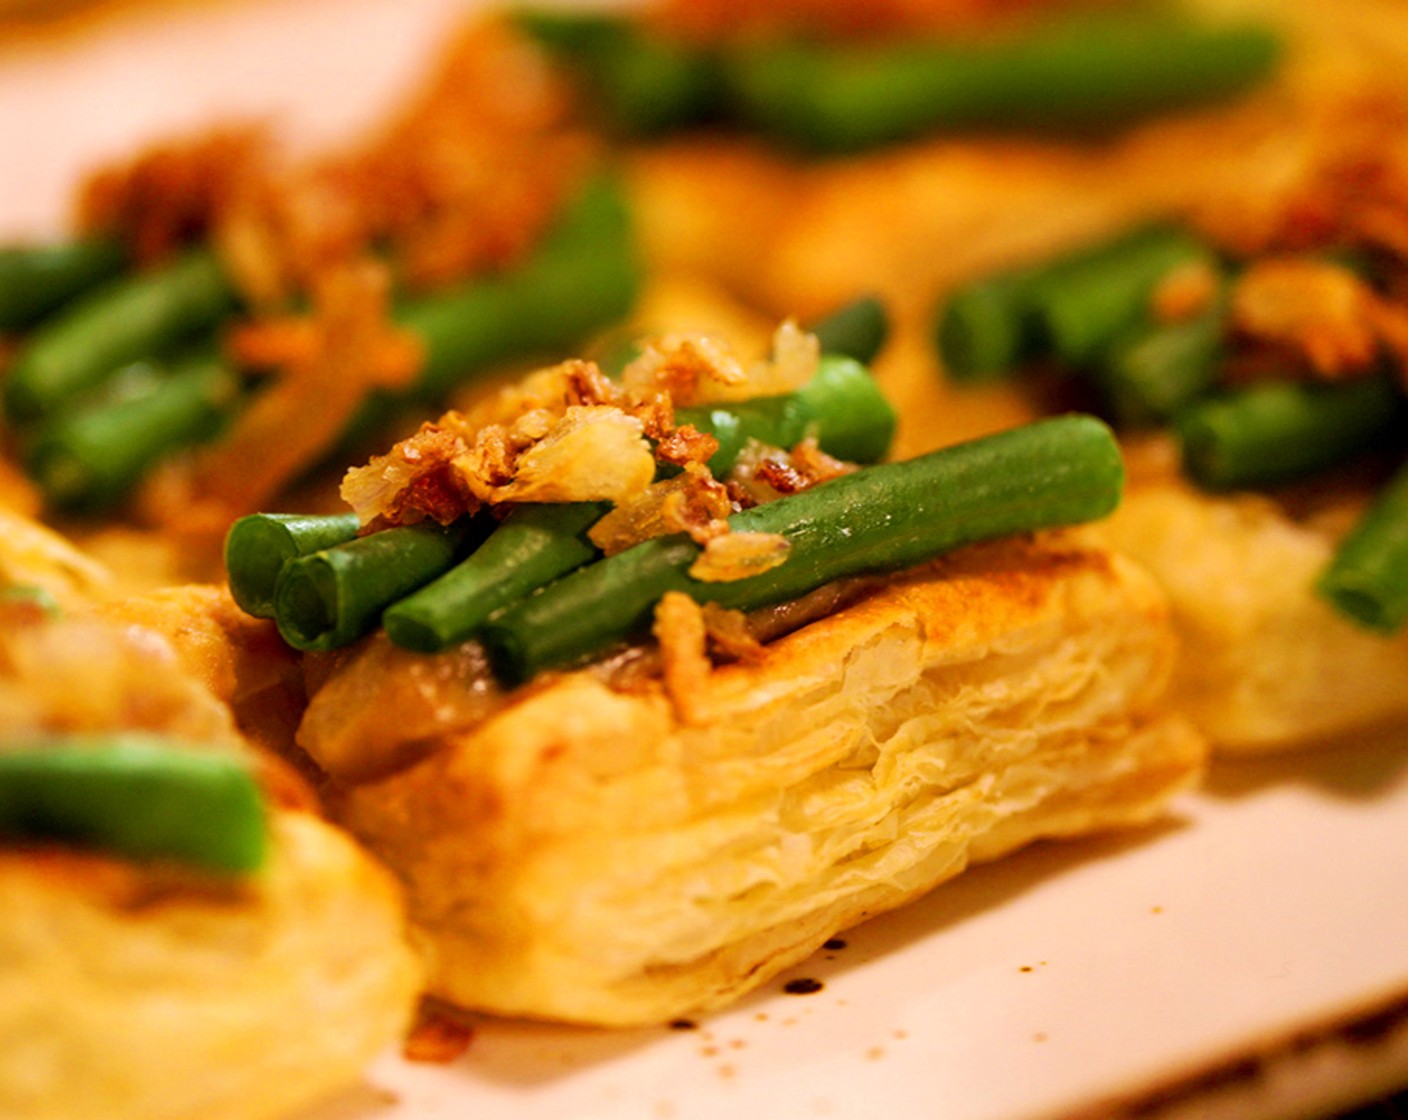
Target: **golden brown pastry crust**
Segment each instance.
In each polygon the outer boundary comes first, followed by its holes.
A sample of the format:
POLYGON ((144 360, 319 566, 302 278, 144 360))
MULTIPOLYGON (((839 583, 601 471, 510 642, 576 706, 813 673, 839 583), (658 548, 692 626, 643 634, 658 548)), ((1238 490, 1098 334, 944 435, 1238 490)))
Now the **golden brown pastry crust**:
POLYGON ((356 1080, 365 1064, 404 1031, 418 991, 419 969, 404 938, 403 913, 396 884, 346 837, 306 813, 279 813, 274 820, 274 853, 267 868, 248 882, 225 888, 190 877, 180 880, 99 857, 57 852, 0 851, 0 1115, 17 1120, 258 1120, 282 1116, 356 1080))
POLYGON ((242 736, 227 704, 240 713, 265 703, 296 679, 287 650, 266 651, 266 625, 238 615, 222 588, 176 587, 138 601, 92 605, 108 586, 86 558, 51 539, 46 530, 18 519, 0 547, 0 564, 49 589, 68 609, 57 619, 18 605, 0 617, 0 737, 144 730, 252 760, 270 806, 271 855, 259 873, 232 881, 167 866, 141 866, 92 853, 0 845, 0 1115, 9 1120, 262 1120, 282 1115, 356 1078, 367 1061, 401 1034, 420 993, 420 969, 407 940, 404 904, 398 884, 346 836, 296 807, 311 803, 311 789, 242 736))
POLYGON ((1182 646, 1169 701, 1192 718, 1222 752, 1250 753, 1295 747, 1408 717, 1408 636, 1387 638, 1358 627, 1341 616, 1314 593, 1315 581, 1333 554, 1335 535, 1314 525, 1296 523, 1272 500, 1252 495, 1215 497, 1171 480, 1132 489, 1116 514, 1099 528, 1101 537, 1148 568, 1168 591, 1182 646))
POLYGON ((1157 708, 1175 653, 1163 600, 1153 581, 1118 556, 1050 541, 979 547, 903 575, 845 610, 770 644, 761 663, 718 668, 684 719, 657 685, 632 693, 614 691, 590 672, 568 674, 530 687, 482 725, 448 737, 435 752, 397 775, 346 790, 335 813, 406 882, 436 995, 500 1013, 608 1024, 650 1023, 725 1003, 810 953, 835 932, 922 893, 975 860, 991 859, 1038 837, 1079 833, 1146 820, 1200 774, 1205 748, 1195 731, 1157 708))
POLYGON ((140 631, 160 635, 171 645, 185 673, 201 683, 229 709, 241 734, 254 744, 286 755, 305 700, 301 671, 295 654, 279 637, 273 621, 250 617, 236 605, 226 585, 181 584, 107 602, 96 611, 100 619, 140 631))

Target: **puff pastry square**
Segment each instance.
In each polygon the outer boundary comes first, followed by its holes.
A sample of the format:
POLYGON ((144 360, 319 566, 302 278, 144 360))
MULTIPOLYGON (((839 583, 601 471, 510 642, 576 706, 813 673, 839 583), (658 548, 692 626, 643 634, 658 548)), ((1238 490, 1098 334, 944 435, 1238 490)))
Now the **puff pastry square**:
POLYGON ((1206 752, 1200 735, 1159 706, 1176 652, 1162 593, 1145 573, 1118 556, 1055 538, 974 548, 894 578, 841 611, 768 644, 761 662, 717 667, 682 713, 659 686, 620 692, 586 670, 535 683, 478 726, 448 737, 412 767, 342 791, 333 812, 407 884, 414 925, 428 961, 431 992, 462 1005, 510 1015, 612 1025, 655 1023, 726 1003, 813 952, 834 933, 925 892, 975 861, 990 860, 1040 837, 1065 836, 1147 821, 1201 774, 1206 752))

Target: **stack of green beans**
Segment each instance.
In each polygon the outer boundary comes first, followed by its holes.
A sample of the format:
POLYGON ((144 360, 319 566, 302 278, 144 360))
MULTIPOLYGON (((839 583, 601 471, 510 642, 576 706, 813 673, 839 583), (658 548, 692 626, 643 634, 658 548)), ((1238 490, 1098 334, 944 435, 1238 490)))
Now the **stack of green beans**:
POLYGON ((949 294, 936 321, 936 340, 948 374, 958 381, 976 381, 1003 377, 1024 364, 1045 358, 1090 375, 1107 398, 1107 405, 1121 423, 1162 421, 1212 383, 1219 354, 1223 300, 1214 298, 1205 314, 1177 324, 1160 324, 1149 308, 1158 284, 1178 269, 1203 266, 1219 276, 1223 267, 1216 255, 1197 239, 1175 225, 1157 223, 1138 227, 1102 242, 1029 266, 982 277, 949 294), (1180 341, 1190 332, 1197 340, 1180 341))
MULTIPOLYGON (((166 264, 136 273, 125 268, 120 252, 104 241, 0 251, 0 326, 22 331, 20 349, 4 381, 4 416, 18 434, 27 469, 56 510, 102 512, 119 504, 158 462, 178 449, 217 438, 258 387, 218 356, 218 330, 240 307, 232 284, 210 249, 196 246, 166 264)), ((398 299, 394 319, 422 342, 426 360, 407 398, 419 404, 440 399, 462 381, 507 360, 557 352, 629 311, 638 290, 640 271, 632 243, 629 215, 619 185, 607 174, 588 181, 532 253, 506 271, 423 296, 398 299)), ((382 396, 368 402, 351 431, 368 430, 394 401, 382 396)))
MULTIPOLYGON (((781 534, 790 546, 786 561, 768 572, 733 582, 704 582, 688 574, 701 548, 684 534, 650 540, 604 559, 585 546, 569 566, 553 569, 541 585, 505 598, 470 631, 486 648, 496 673, 507 686, 522 684, 544 670, 572 667, 616 644, 645 634, 658 599, 673 590, 732 609, 751 610, 795 599, 832 581, 864 573, 881 573, 913 566, 967 544, 1104 517, 1118 505, 1124 470, 1114 434, 1094 417, 1071 415, 1013 430, 903 462, 873 465, 732 517, 734 531, 781 534)), ((282 585, 308 559, 322 566, 335 549, 298 555, 300 545, 292 541, 274 595, 276 614, 282 607, 282 585)), ((233 527, 228 552, 232 584, 242 578, 242 535, 259 521, 255 517, 233 527)), ((513 549, 506 548, 490 559, 513 562, 513 549)), ((346 599, 361 594, 350 582, 341 589, 346 599)), ((530 533, 518 538, 529 553, 534 547, 530 533)))
POLYGON ((99 852, 127 860, 171 862, 218 874, 235 875, 257 871, 267 856, 267 827, 263 795, 248 763, 227 753, 141 731, 98 734, 52 734, 0 740, 0 844, 57 845, 99 852))
POLYGON ((1094 417, 1070 415, 1011 430, 906 461, 871 466, 736 515, 729 521, 733 531, 781 534, 789 544, 787 561, 765 573, 732 582, 703 582, 688 575, 702 549, 685 535, 656 538, 581 568, 495 615, 479 633, 498 675, 509 684, 520 684, 543 671, 577 665, 616 643, 639 636, 648 629, 655 604, 668 592, 682 592, 698 601, 746 611, 793 600, 837 579, 910 567, 967 544, 1104 517, 1118 505, 1123 479, 1121 456, 1112 431, 1094 417))
POLYGON ((945 129, 1014 128, 1087 132, 1118 127, 1140 117, 1229 97, 1266 77, 1281 53, 1275 35, 1255 25, 1213 26, 1160 5, 1131 11, 1105 10, 1035 23, 1004 35, 958 42, 836 43, 796 37, 702 47, 672 40, 627 16, 531 10, 520 15, 519 24, 579 76, 592 109, 616 132, 639 135, 710 121, 740 123, 786 143, 817 153, 853 151, 945 129))
MULTIPOLYGON (((972 281, 949 294, 936 319, 935 340, 948 375, 962 382, 1001 377, 1039 361, 1085 378, 1121 428, 1167 425, 1178 440, 1184 473, 1202 488, 1215 491, 1273 487, 1312 476, 1370 452, 1390 450, 1404 442, 1407 413, 1401 379, 1385 372, 1346 381, 1321 382, 1276 375, 1236 387, 1221 386, 1229 345, 1227 291, 1236 268, 1176 226, 1149 226, 1047 261, 972 281), (1217 277, 1217 293, 1190 318, 1162 322, 1151 310, 1152 293, 1163 278, 1189 264, 1209 268, 1217 277)), ((1395 632, 1408 623, 1408 473, 1388 487, 1359 528, 1346 539, 1317 587, 1345 615, 1378 631, 1395 632)))
MULTIPOLYGON (((381 623, 394 643, 419 652, 436 652, 475 636, 492 616, 601 554, 587 538, 588 529, 610 509, 610 503, 520 504, 499 523, 488 517, 463 519, 447 527, 422 524, 359 536, 356 517, 256 514, 237 520, 226 538, 225 560, 234 599, 250 614, 274 619, 287 643, 301 650, 324 650, 349 644, 381 623)), ((896 416, 865 367, 848 355, 825 354, 814 377, 796 392, 720 406, 677 410, 676 421, 717 437, 720 447, 708 464, 712 472, 723 477, 750 440, 787 448, 811 435, 824 451, 853 462, 875 462, 887 453, 896 427, 896 416)), ((835 320, 822 325, 824 336, 842 338, 841 326, 862 319, 873 323, 872 300, 845 307, 835 320)), ((869 348, 874 339, 852 334, 849 340, 869 348)))

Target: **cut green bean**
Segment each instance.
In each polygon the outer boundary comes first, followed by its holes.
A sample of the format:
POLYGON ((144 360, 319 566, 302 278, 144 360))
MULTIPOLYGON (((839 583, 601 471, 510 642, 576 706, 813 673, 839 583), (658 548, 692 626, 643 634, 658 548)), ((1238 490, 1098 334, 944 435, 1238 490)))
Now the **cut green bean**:
POLYGON ((290 560, 282 568, 275 587, 275 621, 284 640, 299 650, 328 650, 350 644, 375 627, 384 608, 451 569, 479 528, 470 518, 463 518, 448 527, 425 523, 385 530, 290 560))
POLYGON ((224 560, 233 599, 244 611, 258 618, 274 618, 274 593, 279 573, 287 561, 351 541, 357 536, 360 525, 357 515, 352 513, 323 515, 283 513, 255 513, 236 520, 227 534, 224 547, 224 560))
POLYGON ((1197 264, 1217 269, 1215 254, 1192 235, 1176 227, 1159 224, 1142 226, 1028 267, 1005 270, 958 287, 942 302, 934 335, 945 369, 955 380, 974 382, 997 379, 1036 357, 1050 356, 1070 367, 1085 368, 1104 360, 1109 349, 1150 321, 1150 301, 1159 283, 1180 267, 1197 264))
POLYGON ((1318 591, 1342 613, 1369 629, 1386 634, 1398 633, 1408 622, 1408 467, 1402 467, 1382 490, 1351 531, 1340 544, 1332 560, 1318 582, 1318 591))
POLYGON ((1004 272, 981 278, 955 289, 942 304, 935 326, 935 340, 946 373, 955 381, 972 383, 997 380, 1013 372, 1036 353, 1037 333, 1029 296, 1033 273, 1028 270, 1004 272))
POLYGON ((825 152, 849 151, 915 137, 934 129, 1021 128, 1088 131, 1115 128, 1143 116, 1221 99, 1250 87, 1271 72, 1281 51, 1276 35, 1264 27, 1248 25, 1211 26, 1167 11, 1092 14, 1038 25, 1010 37, 969 44, 909 43, 896 46, 832 46, 820 43, 760 44, 733 53, 724 65, 725 90, 734 113, 768 133, 804 148, 825 152))
POLYGON ((812 434, 826 453, 853 463, 875 463, 887 454, 897 426, 897 415, 866 368, 854 360, 837 354, 823 355, 813 379, 793 393, 731 402, 726 405, 681 408, 676 411, 676 424, 689 424, 719 440, 719 449, 707 464, 717 478, 726 475, 749 440, 787 449, 812 434))
POLYGON ((258 870, 267 855, 267 834, 262 794, 246 762, 215 750, 201 750, 151 734, 127 732, 0 740, 0 840, 9 843, 56 843, 88 848, 135 860, 169 860, 216 872, 236 874, 258 870))
POLYGON ((1176 227, 1159 225, 1138 228, 1119 237, 1049 263, 1031 280, 1027 295, 1043 344, 1059 362, 1079 368, 1094 362, 1124 332, 1147 318, 1151 298, 1160 282, 1181 267, 1193 265, 1216 266, 1214 254, 1189 232, 1176 227))
POLYGON ((1185 471, 1198 485, 1215 490, 1262 486, 1292 481, 1354 458, 1380 445, 1403 424, 1403 398, 1390 378, 1374 377, 1346 383, 1316 384, 1293 381, 1264 382, 1242 390, 1205 398, 1182 412, 1175 421, 1185 471))
POLYGON ((871 364, 885 345, 890 331, 889 319, 883 302, 877 296, 862 296, 834 310, 820 320, 808 326, 808 330, 816 336, 822 353, 849 357, 866 366, 871 364))
POLYGON ((589 528, 612 508, 607 501, 559 504, 526 503, 515 508, 473 553, 431 583, 388 607, 381 617, 389 638, 396 645, 420 652, 437 652, 468 639, 495 613, 565 574, 597 558, 601 554, 586 536, 589 528))
POLYGON ((12 246, 0 248, 0 331, 17 331, 25 329, 92 287, 116 275, 126 265, 126 254, 117 242, 93 239, 31 246, 12 246))
POLYGON ((416 391, 426 398, 442 398, 468 376, 510 359, 560 352, 630 310, 641 278, 631 237, 629 214, 619 184, 604 174, 589 181, 529 258, 499 276, 477 279, 435 295, 407 301, 397 308, 397 321, 425 344, 425 359, 416 391))
POLYGON ((235 306, 235 295, 214 255, 207 249, 194 249, 161 268, 118 278, 90 292, 41 325, 27 340, 6 380, 4 402, 9 418, 16 423, 30 422, 57 411, 75 397, 99 384, 127 363, 161 355, 200 332, 209 329, 235 306))
POLYGON ((1226 351, 1226 305, 1220 298, 1196 316, 1180 322, 1147 324, 1136 328, 1107 348, 1095 364, 1092 376, 1114 421, 1123 428, 1164 424, 1212 390, 1226 351))
POLYGON ((543 9, 518 12, 516 24, 562 60, 581 80, 591 109, 608 130, 629 136, 649 135, 697 124, 715 113, 720 99, 720 79, 713 53, 653 33, 636 20, 599 12, 569 12, 543 9))
MULTIPOLYGON (((608 502, 542 506, 526 504, 511 512, 481 547, 440 578, 388 608, 381 619, 393 643, 422 652, 441 650, 471 637, 492 615, 559 577, 600 556, 585 534, 610 508, 608 502)), ((826 452, 854 462, 873 462, 887 454, 895 427, 895 414, 864 367, 847 357, 826 355, 813 379, 794 394, 732 403, 726 407, 679 409, 675 420, 719 437, 720 447, 708 464, 717 477, 726 474, 749 439, 787 448, 811 434, 826 452)))
POLYGON ((52 508, 73 512, 94 513, 106 510, 124 500, 153 466, 179 448, 208 440, 223 430, 233 404, 243 390, 240 378, 216 356, 202 355, 173 363, 148 380, 143 389, 124 397, 60 413, 41 425, 25 457, 25 466, 52 508))
POLYGON ((733 530, 782 534, 791 545, 787 561, 766 573, 733 582, 700 582, 687 574, 702 550, 685 535, 652 540, 580 569, 499 614, 479 632, 497 672, 509 683, 522 683, 544 670, 573 665, 648 629, 654 606, 666 592, 676 591, 729 608, 749 610, 791 600, 837 578, 908 567, 965 544, 1105 516, 1118 504, 1124 474, 1118 446, 1108 427, 1092 417, 1065 416, 944 449, 916 459, 871 467, 734 516, 733 530))

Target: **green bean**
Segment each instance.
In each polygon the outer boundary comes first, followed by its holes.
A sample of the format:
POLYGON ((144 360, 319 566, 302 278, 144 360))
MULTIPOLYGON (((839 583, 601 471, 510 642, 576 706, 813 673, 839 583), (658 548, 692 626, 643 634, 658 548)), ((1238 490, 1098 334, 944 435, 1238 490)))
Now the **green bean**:
POLYGON ((1225 353, 1226 303, 1220 297, 1191 319, 1170 323, 1147 323, 1135 328, 1109 346, 1096 362, 1092 375, 1115 422, 1122 427, 1164 424, 1213 389, 1225 353))
POLYGON ((1196 264, 1217 268, 1214 253, 1186 231, 1160 223, 1138 227, 1025 268, 1014 268, 983 277, 956 288, 941 305, 934 336, 947 372, 958 381, 984 381, 1009 373, 1029 359, 1049 355, 1069 367, 1086 368, 1103 360, 1109 348, 1150 319, 1150 301, 1160 281, 1180 267, 1196 264))
POLYGON ((685 127, 707 119, 717 108, 720 93, 718 67, 711 53, 650 32, 637 21, 598 12, 580 13, 533 9, 517 13, 517 25, 564 62, 582 81, 592 110, 609 130, 631 136, 642 136, 685 127))
POLYGON ((1271 31, 1252 25, 1210 26, 1170 12, 1101 13, 1046 23, 1009 37, 968 44, 910 43, 894 46, 835 47, 816 43, 761 43, 732 53, 723 66, 725 92, 736 115, 774 136, 807 149, 824 152, 848 151, 911 138, 932 130, 994 127, 1092 131, 1117 127, 1139 117, 1228 97, 1265 78, 1278 60, 1280 45, 1271 31))
POLYGON ((1318 384, 1290 381, 1264 382, 1241 390, 1203 398, 1178 415, 1174 427, 1180 442, 1184 470, 1196 483, 1211 490, 1261 486, 1290 481, 1341 463, 1380 444, 1403 424, 1403 399, 1389 377, 1373 377, 1340 384, 1318 384))
POLYGON ((225 426, 231 407, 242 391, 241 379, 216 356, 202 355, 183 359, 143 379, 145 384, 136 392, 59 413, 42 424, 24 459, 27 472, 38 484, 50 506, 61 510, 90 513, 106 510, 123 500, 155 464, 181 447, 211 439, 225 426))
POLYGON ((807 327, 817 338, 822 353, 846 356, 866 366, 871 364, 885 345, 890 331, 888 316, 883 302, 877 296, 864 296, 848 302, 807 327))
POLYGON ((73 298, 118 273, 127 262, 122 246, 112 241, 93 239, 29 246, 0 247, 0 331, 18 331, 29 327, 73 298))
POLYGON ((1118 502, 1124 473, 1118 447, 1108 427, 1091 417, 1065 416, 944 449, 916 459, 871 467, 733 516, 733 530, 782 534, 791 546, 786 562, 767 572, 734 582, 700 582, 687 574, 702 550, 685 535, 654 539, 580 569, 499 614, 479 632, 498 674, 509 683, 522 683, 541 671, 575 664, 648 628, 655 604, 670 590, 730 608, 748 610, 791 600, 833 580, 860 573, 893 570, 917 564, 962 545, 1051 526, 1085 521, 1108 514, 1118 502))
POLYGON ((470 518, 462 518, 448 528, 426 523, 389 529, 289 560, 282 567, 275 586, 275 621, 284 640, 299 650, 326 650, 348 645, 375 627, 384 608, 450 569, 478 529, 470 518))
POLYGON ((509 359, 559 352, 629 310, 639 285, 639 270, 631 240, 629 215, 618 183, 604 174, 588 182, 530 258, 497 276, 475 279, 443 292, 402 303, 395 315, 402 326, 420 338, 425 347, 425 361, 419 376, 418 395, 441 399, 464 378, 509 359))
POLYGON ((935 341, 946 372, 953 380, 964 382, 994 381, 1012 373, 1036 352, 1037 333, 1029 296, 1033 273, 1029 271, 1009 271, 986 276, 956 288, 941 305, 935 324, 935 341))
POLYGON ((562 575, 596 559, 601 554, 586 536, 589 528, 612 508, 606 501, 558 504, 525 503, 515 508, 473 553, 433 581, 385 609, 381 620, 393 644, 420 652, 436 652, 470 638, 492 615, 562 575))
POLYGON ((358 516, 352 513, 323 515, 284 513, 256 513, 237 519, 227 533, 224 548, 224 560, 233 599, 244 611, 258 618, 274 618, 274 593, 279 573, 287 561, 348 542, 356 537, 360 526, 358 516))
POLYGON ((1408 467, 1401 467, 1338 547, 1331 562, 1317 582, 1318 591, 1344 615, 1373 630, 1387 634, 1399 632, 1408 621, 1408 467))
POLYGON ((210 328, 235 306, 235 295, 211 251, 196 248, 159 269, 114 279, 64 308, 58 315, 46 321, 28 338, 6 380, 4 405, 12 422, 29 422, 53 413, 77 395, 96 386, 126 364, 164 353, 193 335, 210 328))
POLYGON ((1154 225, 1139 228, 1047 264, 1030 282, 1027 296, 1043 343, 1058 361, 1079 368, 1095 361, 1121 334, 1148 316, 1150 300, 1160 282, 1180 267, 1194 265, 1215 266, 1215 258, 1209 249, 1189 233, 1177 227, 1154 225))
MULTIPOLYGON (((472 636, 492 615, 559 577, 595 559, 599 554, 585 534, 610 508, 607 502, 544 506, 522 505, 509 514, 482 546, 441 577, 388 608, 381 619, 393 643, 422 652, 438 651, 472 636)), ((895 414, 864 367, 847 357, 826 355, 813 379, 794 394, 732 403, 727 406, 678 410, 675 420, 716 436, 721 445, 708 464, 718 478, 726 474, 750 438, 788 448, 811 433, 825 451, 854 462, 874 462, 887 453, 895 427, 895 414)))
POLYGON ((680 408, 676 413, 676 424, 689 424, 719 440, 719 449, 708 463, 716 478, 725 476, 748 441, 753 440, 776 447, 790 448, 811 434, 827 454, 855 463, 870 463, 885 457, 892 441, 897 423, 895 412, 863 365, 842 355, 824 354, 812 379, 793 393, 731 402, 726 405, 680 408))
POLYGON ((201 750, 145 732, 18 738, 0 742, 0 840, 12 843, 59 843, 89 848, 136 860, 170 860, 221 873, 237 874, 257 870, 266 858, 267 844, 263 797, 246 762, 215 750, 201 750))

